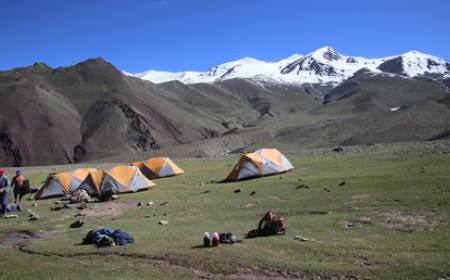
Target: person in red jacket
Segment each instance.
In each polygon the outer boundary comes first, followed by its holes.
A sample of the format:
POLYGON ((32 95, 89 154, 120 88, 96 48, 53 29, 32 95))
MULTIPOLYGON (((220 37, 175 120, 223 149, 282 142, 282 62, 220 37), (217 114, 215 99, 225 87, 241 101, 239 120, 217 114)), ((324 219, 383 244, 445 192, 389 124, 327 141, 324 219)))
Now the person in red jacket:
POLYGON ((12 178, 11 186, 13 189, 14 196, 14 200, 15 204, 20 205, 21 201, 23 197, 26 193, 25 184, 25 180, 24 176, 21 175, 21 171, 19 170, 16 171, 16 176, 12 178))

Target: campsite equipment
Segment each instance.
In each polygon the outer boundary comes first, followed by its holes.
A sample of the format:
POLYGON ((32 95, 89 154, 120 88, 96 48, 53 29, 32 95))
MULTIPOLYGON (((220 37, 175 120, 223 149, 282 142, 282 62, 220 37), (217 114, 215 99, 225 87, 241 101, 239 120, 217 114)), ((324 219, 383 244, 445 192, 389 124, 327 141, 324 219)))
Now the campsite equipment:
POLYGON ((7 211, 8 213, 15 212, 20 212, 22 211, 20 206, 19 204, 11 203, 13 204, 9 204, 7 207, 7 211))
POLYGON ((100 187, 100 195, 102 196, 105 194, 112 194, 110 195, 121 193, 134 192, 151 189, 155 184, 151 181, 146 178, 137 167, 133 166, 117 166, 114 167, 106 173, 100 187))
POLYGON ((30 193, 31 193, 31 188, 30 184, 29 179, 25 179, 23 183, 22 189, 23 187, 22 191, 24 195, 30 193))
POLYGON ((19 216, 16 214, 8 214, 3 217, 5 218, 16 218, 19 216))
POLYGON ((212 240, 211 239, 209 232, 205 232, 204 235, 203 239, 203 243, 204 247, 211 247, 212 240))
POLYGON ((77 189, 70 197, 69 199, 70 203, 84 203, 89 202, 91 198, 85 189, 77 189))
POLYGON ((133 163, 132 165, 138 167, 145 176, 149 179, 153 179, 172 176, 180 175, 185 172, 173 162, 170 158, 166 157, 155 157, 145 161, 138 161, 133 163))
POLYGON ((237 240, 236 236, 232 233, 230 232, 226 232, 228 233, 220 233, 220 243, 229 244, 233 244, 237 242, 241 242, 241 240, 237 240))
POLYGON ((130 244, 134 242, 134 238, 129 234, 119 229, 117 229, 109 236, 112 238, 113 238, 115 244, 121 245, 130 244))
POLYGON ((220 237, 218 233, 216 232, 213 233, 212 242, 212 246, 215 247, 219 247, 220 245, 220 237))
POLYGON ((102 247, 115 246, 115 243, 113 238, 109 236, 105 235, 104 234, 101 238, 96 244, 98 247, 102 247))
POLYGON ((278 216, 273 215, 271 211, 268 211, 265 215, 260 221, 257 229, 250 230, 247 234, 246 237, 248 238, 252 238, 261 236, 280 235, 284 235, 286 232, 286 228, 284 227, 285 223, 285 218, 278 216))
POLYGON ((54 174, 50 174, 44 184, 41 188, 35 195, 35 199, 41 199, 45 198, 58 197, 66 195, 75 191, 86 178, 91 171, 95 171, 95 169, 85 168, 81 168, 68 172, 62 172, 54 174))
POLYGON ((283 173, 292 170, 294 167, 287 158, 276 149, 260 149, 252 153, 242 154, 238 162, 230 173, 224 181, 235 181, 252 178, 283 173))
POLYGON ((89 196, 94 197, 99 196, 101 192, 101 185, 104 178, 106 174, 104 170, 96 170, 92 169, 94 170, 89 170, 89 172, 85 178, 74 192, 84 190, 89 196))
POLYGON ((95 244, 100 247, 109 246, 114 246, 115 244, 122 245, 132 243, 134 242, 134 238, 130 234, 118 229, 114 231, 108 228, 96 228, 96 229, 89 231, 85 238, 83 240, 82 244, 95 244))

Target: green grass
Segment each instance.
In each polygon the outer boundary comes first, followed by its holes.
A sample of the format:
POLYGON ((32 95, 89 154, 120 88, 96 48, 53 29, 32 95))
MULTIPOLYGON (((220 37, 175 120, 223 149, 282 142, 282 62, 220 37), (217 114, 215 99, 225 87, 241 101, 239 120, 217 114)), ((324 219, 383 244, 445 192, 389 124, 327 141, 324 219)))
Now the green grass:
MULTIPOLYGON (((0 234, 16 230, 47 231, 59 230, 60 233, 24 244, 24 249, 45 255, 24 253, 8 245, 0 246, 2 254, 0 275, 1 279, 35 278, 60 279, 191 278, 202 273, 209 273, 219 278, 234 273, 242 272, 242 268, 272 268, 306 274, 353 275, 379 279, 437 279, 450 273, 450 157, 445 155, 415 156, 403 156, 388 154, 361 155, 312 158, 289 157, 297 169, 290 173, 236 183, 218 184, 209 181, 223 179, 237 159, 184 161, 179 164, 186 170, 186 175, 156 180, 157 186, 151 191, 119 196, 119 201, 155 201, 153 206, 130 207, 122 216, 91 217, 86 219, 86 225, 80 229, 68 229, 69 224, 73 222, 76 210, 49 211, 55 200, 38 201, 39 206, 32 208, 42 216, 41 221, 29 222, 25 216, 0 221, 0 234), (235 245, 224 245, 218 249, 205 249, 195 247, 201 244, 203 231, 232 231, 240 238, 249 230, 256 227, 258 220, 269 209, 287 218, 288 235, 247 240, 235 245), (75 245, 95 226, 106 226, 114 229, 119 228, 131 233, 136 239, 135 244, 113 248, 99 248, 75 245), (386 224, 384 213, 397 213, 424 221, 400 221, 395 218, 386 224), (372 217, 374 224, 359 223, 360 217, 372 217), (313 239, 307 242, 293 240, 297 234, 313 239), (295 189, 300 184, 308 184, 310 189, 295 189), (157 225, 162 218, 170 223, 165 226, 157 225), (354 227, 346 228, 343 223, 354 223, 354 227), (107 252, 115 254, 103 256, 94 254, 107 252), (232 192, 238 188, 244 189, 240 194, 232 192), (169 205, 159 206, 163 201, 169 201, 169 205), (345 186, 337 186, 342 181, 347 181, 345 186), (211 190, 206 194, 199 194, 203 190, 211 190), (256 195, 248 195, 254 190, 256 195)), ((32 185, 41 182, 47 174, 31 174, 32 185)), ((32 202, 26 201, 28 208, 32 202)))

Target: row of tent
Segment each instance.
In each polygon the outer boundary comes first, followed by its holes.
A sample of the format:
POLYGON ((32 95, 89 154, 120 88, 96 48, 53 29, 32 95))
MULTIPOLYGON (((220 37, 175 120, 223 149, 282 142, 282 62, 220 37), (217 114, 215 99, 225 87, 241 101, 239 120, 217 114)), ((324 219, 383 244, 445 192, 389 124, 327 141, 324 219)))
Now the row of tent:
MULTIPOLYGON (((105 192, 120 193, 134 192, 151 189, 155 184, 150 180, 153 179, 184 174, 183 170, 167 157, 158 157, 143 161, 134 162, 129 166, 116 166, 107 172, 100 170, 85 168, 77 169, 71 172, 65 172, 59 173, 49 176, 43 187, 37 193, 35 198, 38 199, 68 195, 78 190, 83 189, 87 191, 90 196, 101 196, 105 192)), ((260 149, 254 152, 241 155, 239 160, 225 180, 229 182, 252 178, 265 176, 287 172, 294 168, 290 161, 281 153, 275 149, 260 149)))
POLYGON ((114 167, 107 172, 91 168, 80 168, 73 171, 57 173, 49 176, 44 184, 36 194, 34 198, 39 199, 69 195, 79 190, 83 189, 91 196, 98 197, 105 193, 112 193, 116 194, 121 193, 134 192, 151 189, 155 184, 149 179, 153 179, 183 174, 185 172, 168 158, 162 158, 158 157, 141 162, 135 162, 129 166, 118 166, 114 167))

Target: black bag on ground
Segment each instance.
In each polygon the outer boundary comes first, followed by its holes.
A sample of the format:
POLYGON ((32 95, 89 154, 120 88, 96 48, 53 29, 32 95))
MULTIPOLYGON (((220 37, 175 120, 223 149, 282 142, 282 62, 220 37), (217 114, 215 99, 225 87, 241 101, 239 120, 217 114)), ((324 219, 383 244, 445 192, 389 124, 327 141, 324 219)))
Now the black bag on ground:
POLYGON ((97 242, 99 237, 97 230, 92 230, 88 232, 86 236, 83 240, 82 244, 93 244, 97 242))
POLYGON ((220 243, 229 244, 233 244, 237 242, 240 242, 240 240, 237 240, 236 236, 232 233, 228 232, 229 233, 221 233, 220 236, 220 243))

